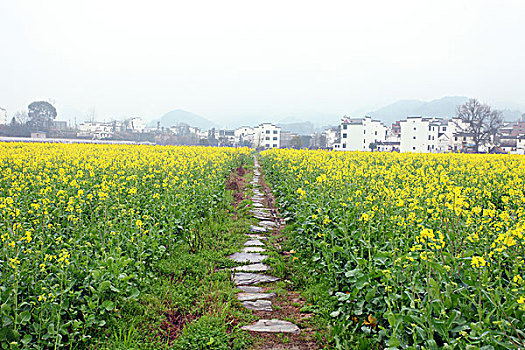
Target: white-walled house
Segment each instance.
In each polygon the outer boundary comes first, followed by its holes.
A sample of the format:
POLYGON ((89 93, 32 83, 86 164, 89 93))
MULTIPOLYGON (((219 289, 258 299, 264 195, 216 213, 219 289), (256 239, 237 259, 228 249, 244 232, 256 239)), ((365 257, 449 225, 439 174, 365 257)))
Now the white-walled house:
POLYGON ((346 151, 374 151, 369 147, 374 144, 377 146, 377 144, 386 141, 387 133, 387 128, 383 123, 368 116, 364 118, 355 119, 343 118, 342 120, 340 130, 340 140, 339 147, 334 147, 335 150, 346 151))
POLYGON ((326 148, 332 149, 334 148, 335 150, 335 145, 340 143, 340 138, 341 134, 340 131, 340 127, 331 127, 333 128, 325 129, 323 133, 326 140, 326 148))
POLYGON ((254 134, 255 132, 253 128, 245 126, 238 128, 234 130, 234 135, 236 140, 236 144, 239 145, 253 144, 254 140, 254 134))
POLYGON ((146 127, 144 121, 139 117, 134 117, 127 120, 127 123, 129 130, 135 133, 141 133, 145 131, 146 127))
POLYGON ((235 146, 237 145, 236 141, 235 132, 234 130, 219 129, 215 129, 215 138, 218 142, 219 147, 220 146, 235 146))
POLYGON ((400 151, 404 153, 409 152, 425 153, 429 151, 432 136, 437 137, 437 132, 433 134, 429 132, 431 120, 429 118, 415 117, 407 117, 407 120, 400 120, 400 127, 401 131, 400 136, 400 151))
POLYGON ((409 117, 405 120, 400 121, 400 152, 432 153, 443 153, 452 150, 452 137, 456 130, 454 122, 437 118, 426 118, 418 116, 409 117))
POLYGON ((399 121, 392 124, 391 128, 388 129, 387 134, 385 141, 381 141, 377 143, 377 151, 382 152, 400 152, 400 136, 399 121))
POLYGON ((525 135, 523 136, 519 136, 517 140, 517 153, 523 155, 525 155, 525 135))
POLYGON ((253 146, 256 148, 280 148, 280 127, 278 127, 273 124, 269 123, 264 123, 257 126, 254 130, 254 141, 253 146))
POLYGON ((93 122, 84 122, 77 127, 79 131, 77 134, 78 137, 82 137, 94 139, 104 139, 111 138, 114 133, 114 127, 116 126, 111 123, 93 122))

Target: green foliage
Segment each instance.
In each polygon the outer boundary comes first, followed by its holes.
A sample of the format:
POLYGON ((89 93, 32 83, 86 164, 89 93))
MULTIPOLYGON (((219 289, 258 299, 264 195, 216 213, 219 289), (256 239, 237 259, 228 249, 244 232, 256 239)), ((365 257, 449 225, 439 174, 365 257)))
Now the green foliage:
POLYGON ((245 336, 237 336, 238 331, 229 332, 224 322, 220 318, 208 316, 203 316, 197 321, 192 323, 184 329, 183 333, 170 348, 176 350, 226 350, 233 349, 237 350, 242 349, 250 343, 250 339, 245 336))
MULTIPOLYGON (((177 258, 181 250, 190 255, 209 248, 218 237, 217 225, 223 224, 226 219, 213 217, 216 212, 224 213, 230 207, 224 186, 224 178, 240 161, 246 151, 182 147, 149 147, 77 145, 22 145, 0 144, 0 236, 0 347, 56 348, 70 346, 84 347, 92 341, 93 336, 102 333, 119 318, 127 305, 141 300, 150 287, 159 283, 161 264, 177 258)), ((206 274, 212 268, 206 265, 206 274)))
POLYGON ((336 349, 356 348, 423 349, 517 349, 525 347, 525 285, 522 279, 525 272, 524 209, 523 177, 525 173, 523 158, 450 155, 406 155, 272 150, 263 153, 262 161, 268 181, 277 197, 281 212, 288 221, 289 248, 295 250, 293 267, 296 272, 292 282, 312 292, 302 310, 322 315, 330 324, 328 339, 336 349))

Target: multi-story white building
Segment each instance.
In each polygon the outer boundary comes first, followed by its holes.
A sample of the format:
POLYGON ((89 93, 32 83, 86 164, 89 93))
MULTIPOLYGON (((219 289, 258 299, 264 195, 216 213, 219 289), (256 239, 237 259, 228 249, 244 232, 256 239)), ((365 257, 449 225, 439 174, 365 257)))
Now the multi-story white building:
POLYGON ((237 145, 236 141, 235 132, 234 130, 216 129, 215 132, 215 138, 218 142, 219 147, 220 146, 235 146, 237 145))
POLYGON ((257 148, 280 148, 280 127, 278 127, 273 124, 269 123, 263 123, 254 129, 254 141, 253 145, 257 148))
POLYGON ((429 153, 442 153, 452 150, 452 137, 455 133, 457 128, 454 122, 437 118, 425 118, 418 116, 416 117, 409 117, 405 120, 400 121, 400 152, 406 152, 429 153))
POLYGON ((372 151, 376 148, 378 143, 385 141, 387 136, 387 128, 383 123, 368 116, 364 118, 356 119, 343 118, 341 123, 340 132, 340 142, 339 147, 334 147, 335 150, 348 151, 372 151))
POLYGON ((249 145, 253 144, 254 140, 254 134, 255 132, 253 128, 244 126, 238 128, 234 130, 234 135, 236 140, 236 144, 239 145, 249 145))

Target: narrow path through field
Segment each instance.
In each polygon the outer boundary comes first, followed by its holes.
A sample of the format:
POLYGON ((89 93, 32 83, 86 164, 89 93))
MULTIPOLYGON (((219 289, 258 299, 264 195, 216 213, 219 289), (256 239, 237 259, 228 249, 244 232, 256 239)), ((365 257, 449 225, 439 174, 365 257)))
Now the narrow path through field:
MULTIPOLYGON (((237 294, 238 299, 246 309, 254 310, 260 319, 254 323, 241 328, 258 335, 253 349, 275 350, 282 349, 317 349, 316 343, 311 341, 310 334, 301 334, 303 331, 293 322, 283 319, 283 316, 294 321, 294 315, 299 314, 299 309, 296 304, 298 300, 296 294, 286 291, 286 295, 279 297, 278 313, 271 301, 278 295, 272 291, 272 283, 280 279, 271 275, 271 267, 263 263, 267 257, 266 251, 269 235, 279 230, 281 225, 277 210, 273 206, 273 197, 264 182, 264 177, 261 173, 261 168, 256 157, 254 155, 254 176, 251 183, 253 187, 251 200, 253 207, 249 213, 259 222, 255 225, 251 225, 249 234, 242 250, 228 257, 240 265, 232 269, 232 277, 235 284, 242 292, 237 294)), ((311 329, 305 332, 310 333, 311 329)))

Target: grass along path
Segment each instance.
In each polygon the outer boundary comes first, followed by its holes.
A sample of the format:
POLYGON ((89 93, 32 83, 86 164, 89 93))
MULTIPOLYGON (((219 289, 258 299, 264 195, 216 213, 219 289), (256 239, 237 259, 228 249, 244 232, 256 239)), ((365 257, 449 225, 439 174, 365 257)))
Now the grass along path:
POLYGON ((237 304, 235 286, 232 282, 229 269, 235 265, 227 256, 242 248, 242 240, 250 225, 247 212, 249 203, 242 194, 244 168, 241 166, 233 170, 226 182, 224 197, 220 205, 216 206, 211 218, 195 229, 195 244, 199 249, 193 249, 184 241, 175 241, 168 247, 170 254, 156 265, 156 273, 157 277, 151 285, 145 287, 138 300, 130 302, 118 311, 119 317, 104 331, 94 336, 91 349, 145 349, 182 349, 187 350, 210 349, 247 349, 252 342, 250 335, 240 329, 241 326, 255 320, 253 316, 244 312, 237 304))

